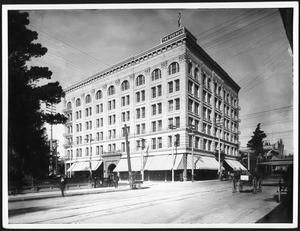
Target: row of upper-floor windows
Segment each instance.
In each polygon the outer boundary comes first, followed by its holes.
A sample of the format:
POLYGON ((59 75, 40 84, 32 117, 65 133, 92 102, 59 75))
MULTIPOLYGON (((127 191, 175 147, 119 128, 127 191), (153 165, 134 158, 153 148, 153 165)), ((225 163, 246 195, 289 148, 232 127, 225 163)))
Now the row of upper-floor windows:
MULTIPOLYGON (((176 62, 174 62, 169 65, 168 70, 168 74, 171 75, 176 73, 179 72, 179 64, 176 62)), ((157 68, 152 72, 151 76, 152 82, 161 78, 161 70, 157 68)), ((135 86, 140 86, 145 84, 145 76, 143 75, 138 75, 135 81, 135 86)), ((125 91, 129 89, 130 89, 130 84, 128 80, 124 80, 121 85, 121 91, 125 91)), ((112 85, 108 88, 107 93, 109 96, 114 95, 116 91, 115 86, 112 85)), ((103 94, 101 90, 97 90, 95 97, 97 101, 98 100, 102 98, 103 94)), ((89 93, 85 98, 85 103, 89 103, 93 100, 90 94, 89 93)), ((81 106, 81 99, 77 98, 75 103, 76 107, 81 106)), ((68 101, 67 105, 67 109, 72 109, 72 103, 68 101)))
MULTIPOLYGON (((219 86, 219 88, 217 83, 215 83, 215 96, 219 96, 221 99, 222 101, 224 98, 224 102, 225 102, 232 105, 235 108, 239 107, 238 106, 238 101, 236 97, 230 96, 230 93, 225 90, 222 90, 221 86, 219 86), (224 92, 225 96, 223 98, 222 92, 224 92)), ((188 83, 188 93, 192 94, 195 97, 200 98, 200 86, 196 83, 193 82, 189 80, 188 83)), ((209 103, 210 100, 212 95, 208 91, 204 89, 203 92, 203 99, 204 101, 209 103)), ((217 100, 217 98, 214 99, 217 100)))

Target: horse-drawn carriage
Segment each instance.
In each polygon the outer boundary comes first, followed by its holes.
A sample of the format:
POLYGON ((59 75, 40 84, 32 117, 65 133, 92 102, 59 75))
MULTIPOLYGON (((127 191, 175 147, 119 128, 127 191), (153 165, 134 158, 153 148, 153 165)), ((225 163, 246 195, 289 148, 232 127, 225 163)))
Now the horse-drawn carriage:
POLYGON ((241 192, 247 187, 255 194, 262 191, 261 186, 261 177, 257 174, 251 174, 251 173, 247 171, 247 172, 236 172, 233 178, 233 192, 236 192, 238 187, 239 192, 241 192))
POLYGON ((138 173, 132 173, 130 178, 129 180, 130 188, 133 189, 141 188, 142 182, 143 184, 142 175, 138 173))

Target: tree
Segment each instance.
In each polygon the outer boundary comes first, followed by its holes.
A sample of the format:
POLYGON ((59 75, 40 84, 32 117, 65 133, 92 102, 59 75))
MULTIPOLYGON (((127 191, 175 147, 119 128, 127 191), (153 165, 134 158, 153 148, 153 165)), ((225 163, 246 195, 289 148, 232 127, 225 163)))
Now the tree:
POLYGON ((250 148, 252 152, 250 158, 250 169, 256 171, 257 171, 257 164, 259 159, 263 158, 264 151, 263 148, 263 139, 267 137, 265 133, 260 128, 260 122, 253 133, 252 139, 248 141, 247 146, 248 147, 250 148))
POLYGON ((9 11, 8 14, 8 167, 8 179, 14 181, 22 179, 25 175, 35 177, 47 175, 49 166, 49 143, 46 135, 45 122, 55 124, 66 122, 66 118, 63 114, 57 113, 52 115, 46 114, 40 108, 42 102, 53 104, 58 104, 65 95, 59 83, 60 82, 49 82, 43 85, 38 84, 39 80, 44 79, 51 79, 52 72, 46 67, 41 67, 33 66, 29 68, 27 66, 28 62, 35 58, 40 57, 47 53, 47 49, 38 43, 33 43, 38 37, 38 33, 25 28, 29 23, 27 12, 22 13, 18 11, 9 11))

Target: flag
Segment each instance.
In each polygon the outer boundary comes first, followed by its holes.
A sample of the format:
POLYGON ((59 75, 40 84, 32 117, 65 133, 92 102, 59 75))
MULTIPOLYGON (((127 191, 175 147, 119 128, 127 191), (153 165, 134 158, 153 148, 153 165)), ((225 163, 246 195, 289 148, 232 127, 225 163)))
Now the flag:
POLYGON ((182 13, 178 12, 178 27, 181 27, 181 14, 182 13))

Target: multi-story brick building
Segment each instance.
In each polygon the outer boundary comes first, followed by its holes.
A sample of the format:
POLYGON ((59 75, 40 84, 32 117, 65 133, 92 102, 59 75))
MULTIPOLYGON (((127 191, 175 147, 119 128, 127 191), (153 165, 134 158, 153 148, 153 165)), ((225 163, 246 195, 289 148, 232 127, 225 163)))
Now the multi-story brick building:
POLYGON ((195 175, 201 178, 217 176, 219 165, 215 154, 219 147, 219 133, 220 137, 221 150, 225 153, 226 159, 233 159, 238 154, 239 142, 239 118, 238 93, 240 88, 230 77, 197 43, 196 38, 185 28, 183 27, 161 39, 160 44, 152 48, 125 60, 77 83, 65 89, 65 113, 69 119, 66 124, 65 145, 67 158, 66 163, 68 172, 89 171, 89 163, 92 163, 92 170, 106 177, 109 172, 118 172, 122 179, 127 177, 127 164, 124 131, 124 124, 128 126, 132 171, 140 171, 142 164, 146 179, 171 179, 172 169, 174 162, 175 180, 180 176, 185 180, 190 177, 192 165, 195 175), (222 121, 223 126, 219 126, 215 121, 222 121), (172 147, 176 138, 176 145, 172 147))

